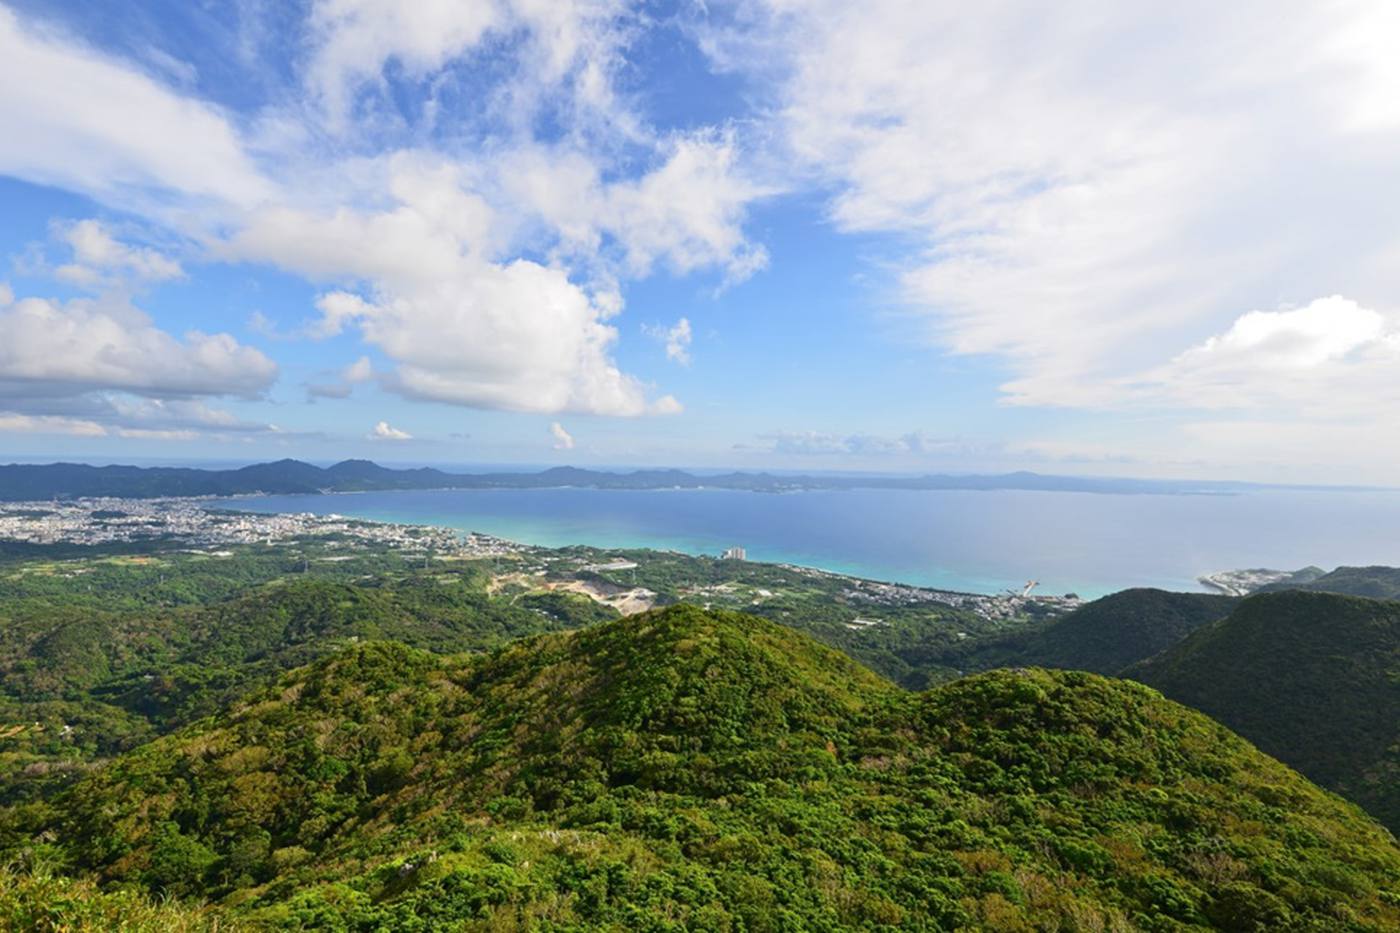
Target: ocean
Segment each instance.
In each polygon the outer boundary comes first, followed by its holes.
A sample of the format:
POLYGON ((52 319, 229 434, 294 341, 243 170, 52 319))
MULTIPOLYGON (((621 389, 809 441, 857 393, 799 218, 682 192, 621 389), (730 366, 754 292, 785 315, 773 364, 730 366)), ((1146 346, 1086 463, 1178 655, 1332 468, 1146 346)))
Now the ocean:
POLYGON ((1199 591, 1198 575, 1214 571, 1254 567, 1296 569, 1311 564, 1330 569, 1336 565, 1400 564, 1400 491, 1258 489, 1231 495, 1163 495, 1017 491, 826 490, 775 494, 725 490, 608 490, 565 488, 525 490, 444 490, 238 497, 229 505, 250 511, 333 513, 363 519, 444 526, 542 546, 583 544, 606 548, 652 548, 713 555, 732 545, 745 546, 750 560, 795 563, 869 578, 990 594, 1038 580, 1040 592, 1091 597, 1136 585, 1199 591))

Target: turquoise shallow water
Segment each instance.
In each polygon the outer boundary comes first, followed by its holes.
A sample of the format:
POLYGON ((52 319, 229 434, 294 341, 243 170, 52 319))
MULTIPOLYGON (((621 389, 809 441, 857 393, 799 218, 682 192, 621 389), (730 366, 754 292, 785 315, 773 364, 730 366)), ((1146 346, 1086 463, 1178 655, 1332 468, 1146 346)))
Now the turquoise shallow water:
POLYGON ((731 545, 744 545, 753 560, 791 562, 879 579, 976 592, 995 592, 1036 578, 1045 592, 1097 595, 1135 585, 1197 590, 1196 576, 1210 571, 1260 566, 1293 569, 1310 564, 1400 564, 1400 492, 1261 490, 1230 496, 1096 494, 1007 490, 985 491, 844 490, 770 494, 725 490, 632 491, 567 488, 540 490, 439 490, 237 498, 233 507, 259 511, 333 513, 374 520, 439 525, 544 546, 587 544, 606 548, 643 547, 714 554, 731 545))

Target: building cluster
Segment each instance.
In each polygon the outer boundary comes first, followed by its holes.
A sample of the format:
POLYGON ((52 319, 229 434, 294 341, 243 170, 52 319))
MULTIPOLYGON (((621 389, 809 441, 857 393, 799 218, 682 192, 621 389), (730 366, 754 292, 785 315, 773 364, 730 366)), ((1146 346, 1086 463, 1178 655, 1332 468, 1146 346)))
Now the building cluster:
POLYGON ((1053 611, 1068 611, 1080 605, 1081 601, 1077 596, 1038 596, 1009 594, 991 595, 964 593, 874 581, 852 580, 842 593, 849 602, 880 606, 916 606, 934 603, 971 611, 989 620, 1007 620, 1023 614, 1031 603, 1042 609, 1053 611))
POLYGON ((137 499, 93 498, 71 500, 0 503, 0 538, 39 544, 99 545, 116 543, 166 541, 192 546, 218 546, 261 543, 273 544, 302 538, 336 536, 352 543, 467 557, 503 556, 523 550, 523 546, 486 535, 457 533, 447 528, 360 521, 333 514, 240 512, 214 507, 212 500, 183 498, 137 499))

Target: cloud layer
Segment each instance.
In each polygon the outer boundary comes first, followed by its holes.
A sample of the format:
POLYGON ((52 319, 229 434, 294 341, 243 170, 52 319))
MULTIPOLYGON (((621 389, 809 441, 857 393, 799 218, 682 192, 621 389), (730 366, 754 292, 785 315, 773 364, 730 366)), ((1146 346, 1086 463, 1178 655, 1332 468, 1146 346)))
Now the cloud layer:
MULTIPOLYGON (((426 3, 408 6, 376 0, 318 0, 307 19, 308 54, 294 65, 295 87, 257 114, 228 114, 59 32, 0 13, 0 119, 13 129, 0 144, 0 172, 78 190, 173 225, 218 259, 272 263, 324 286, 312 334, 331 335, 350 327, 392 363, 380 385, 403 396, 482 408, 627 416, 678 411, 681 404, 619 369, 613 358, 622 281, 664 267, 681 275, 709 268, 730 282, 761 269, 767 255, 742 232, 748 204, 765 193, 745 179, 735 135, 718 126, 663 132, 649 127, 613 85, 637 19, 624 3, 541 4, 519 0, 487 4, 426 3), (479 122, 439 123, 445 99, 470 89, 479 122)), ((178 264, 120 246, 94 221, 65 231, 78 256, 57 272, 67 282, 98 289, 113 272, 151 282, 180 275, 178 264)), ((341 395, 344 384, 327 385, 321 395, 341 395)))
POLYGON ((1376 48, 1400 38, 1394 6, 1375 2, 1290 4, 1286 16, 1273 3, 1181 4, 1155 8, 1093 1, 1054 8, 1000 1, 967 8, 884 0, 856 6, 832 2, 775 2, 754 7, 761 29, 714 35, 710 48, 722 65, 750 71, 777 60, 779 125, 794 162, 834 189, 830 217, 844 231, 898 235, 896 300, 921 319, 927 337, 959 353, 999 355, 1014 373, 1003 390, 1022 404, 1095 407, 1115 404, 1124 377, 1184 350, 1246 309, 1340 292, 1377 307, 1400 290, 1400 228, 1394 206, 1394 167, 1400 159, 1400 71, 1376 48))
MULTIPOLYGON (((0 173, 82 194, 123 217, 59 222, 49 235, 72 255, 44 267, 63 298, 0 296, 0 407, 9 430, 200 432, 222 418, 212 400, 264 398, 278 375, 266 353, 200 322, 198 307, 154 319, 144 293, 217 262, 275 266, 314 286, 312 306, 260 329, 271 340, 324 340, 338 355, 305 390, 311 398, 348 398, 359 384, 415 401, 509 411, 627 417, 681 412, 682 405, 619 348, 641 333, 624 300, 640 278, 702 276, 709 295, 766 270, 772 258, 754 233, 756 208, 770 200, 817 210, 866 257, 871 303, 894 311, 869 330, 928 346, 930 367, 1000 373, 997 390, 977 402, 1091 413, 1114 428, 1035 441, 1044 449, 1166 451, 1190 443, 1218 462, 1261 462, 1271 436, 1304 452, 1309 430, 1335 465, 1368 451, 1365 429, 1400 434, 1394 370, 1400 303, 1400 220, 1394 166, 1400 163, 1400 12, 1383 0, 1145 6, 1088 0, 1055 7, 1005 0, 970 7, 889 0, 750 0, 665 13, 631 2, 315 0, 281 20, 291 38, 251 27, 208 58, 240 79, 219 90, 194 66, 155 49, 129 60, 45 21, 0 8, 0 173), (683 87, 698 103, 679 116, 656 104, 684 60, 647 62, 673 40, 739 87, 714 108, 703 84, 683 87), (131 230, 159 230, 176 251, 126 239, 131 230), (1148 418, 1167 440, 1156 449, 1132 433, 1148 418)), ((832 421, 816 434, 768 437, 774 452, 925 455, 920 442, 867 435, 832 421)), ((667 360, 688 365, 697 311, 647 307, 667 360)), ((255 27, 269 7, 241 11, 255 27)), ((821 327, 793 313, 788 325, 821 327)))
POLYGON ((40 298, 26 298, 0 309, 0 330, 6 337, 0 344, 0 385, 30 385, 36 393, 77 394, 105 387, 161 399, 213 395, 258 396, 277 376, 277 365, 260 351, 240 344, 228 334, 209 334, 191 330, 179 339, 154 326, 146 315, 131 305, 80 299, 62 303, 40 298))

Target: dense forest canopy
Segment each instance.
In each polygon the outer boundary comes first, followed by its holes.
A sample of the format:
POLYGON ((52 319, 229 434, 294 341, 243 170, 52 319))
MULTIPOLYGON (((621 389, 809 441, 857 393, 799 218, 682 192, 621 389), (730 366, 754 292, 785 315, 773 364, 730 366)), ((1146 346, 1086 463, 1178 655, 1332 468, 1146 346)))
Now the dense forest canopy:
POLYGON ((1400 922, 1400 849, 1372 818, 1234 736, 1223 722, 1319 782, 1388 819, 1387 704, 1394 700, 1393 625, 1400 604, 1301 592, 1234 598, 1133 589, 1065 613, 1001 615, 952 595, 902 589, 877 611, 861 581, 798 569, 641 551, 529 550, 476 560, 422 559, 390 549, 311 539, 206 553, 168 545, 10 548, 0 565, 0 844, 6 855, 0 925, 148 929, 299 927, 429 929, 448 922, 495 928, 722 929, 991 926, 1055 922, 1066 928, 1385 929, 1400 922), (1187 696, 1185 685, 1222 682, 1225 660, 1247 651, 1251 684, 1278 684, 1279 695, 1187 696), (1338 724, 1329 747, 1324 724, 1287 712, 1286 692, 1326 691, 1338 724), (1055 667, 1117 673, 1120 660, 1134 676, 1218 717, 1216 722, 1130 682, 1055 667), (660 608, 621 619, 610 597, 641 586, 660 608))

